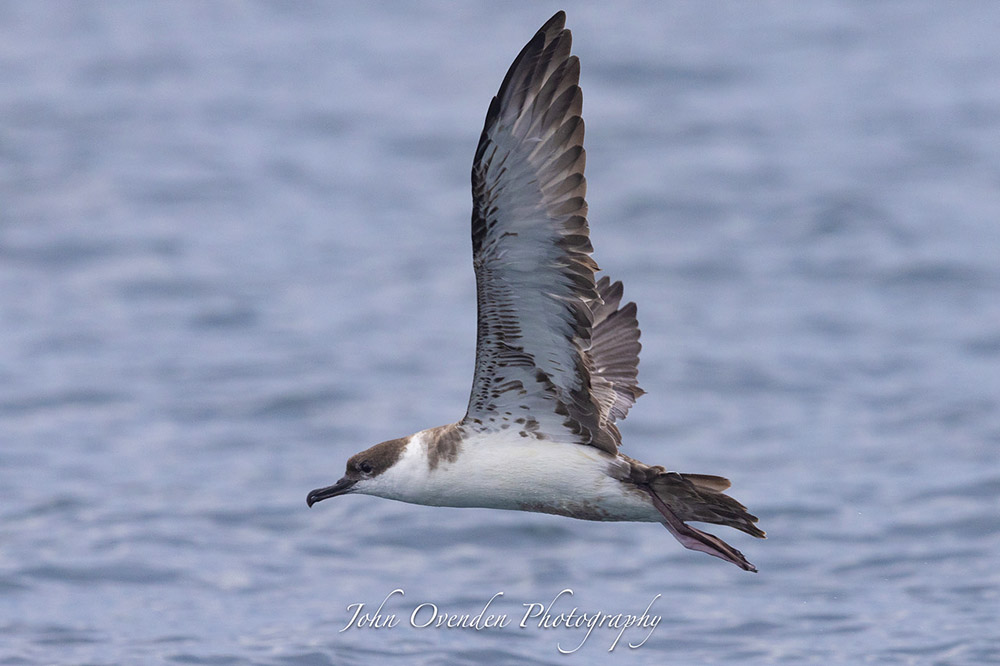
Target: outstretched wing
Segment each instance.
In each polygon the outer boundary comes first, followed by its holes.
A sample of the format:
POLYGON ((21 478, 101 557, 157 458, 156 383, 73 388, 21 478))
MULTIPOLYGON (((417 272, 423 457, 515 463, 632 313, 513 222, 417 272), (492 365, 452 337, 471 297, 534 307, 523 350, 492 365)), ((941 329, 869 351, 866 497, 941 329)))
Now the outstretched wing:
MULTIPOLYGON (((486 431, 516 428, 524 435, 591 445, 614 454, 621 439, 612 421, 623 416, 637 395, 628 398, 628 382, 638 390, 633 377, 619 381, 620 360, 609 343, 603 358, 614 361, 605 375, 596 370, 591 353, 596 313, 612 333, 628 327, 613 324, 618 302, 602 313, 586 216, 582 106, 578 59, 571 54, 571 33, 564 29, 565 15, 560 11, 547 22, 517 56, 490 106, 472 168, 472 245, 477 284, 478 320, 477 356, 473 386, 464 426, 486 431)), ((622 322, 631 317, 637 350, 638 331, 633 313, 621 315, 622 322)))

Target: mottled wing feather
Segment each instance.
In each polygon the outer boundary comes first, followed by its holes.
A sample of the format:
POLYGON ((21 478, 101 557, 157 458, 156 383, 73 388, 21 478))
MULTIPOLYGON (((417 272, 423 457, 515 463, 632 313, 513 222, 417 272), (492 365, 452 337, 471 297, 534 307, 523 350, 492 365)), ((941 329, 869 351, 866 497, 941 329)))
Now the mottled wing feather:
POLYGON ((606 275, 596 284, 601 303, 594 310, 594 325, 590 352, 594 392, 602 397, 602 420, 607 423, 606 427, 612 428, 615 421, 623 420, 634 403, 644 392, 637 384, 639 353, 642 347, 639 342, 640 332, 636 316, 637 309, 635 304, 631 302, 619 308, 623 292, 622 282, 618 281, 612 283, 606 275), (600 385, 608 385, 607 389, 600 385))
POLYGON ((571 34, 564 28, 565 16, 561 11, 546 23, 515 59, 489 109, 472 170, 472 246, 477 281, 478 327, 476 370, 464 426, 490 431, 518 427, 523 435, 589 444, 614 454, 621 439, 612 421, 623 416, 636 397, 634 367, 631 376, 623 360, 638 338, 627 330, 635 315, 613 307, 605 312, 593 275, 598 267, 592 259, 587 219, 584 138, 578 58, 571 55, 571 34), (595 370, 591 351, 595 320, 604 322, 597 355, 603 369, 595 370))

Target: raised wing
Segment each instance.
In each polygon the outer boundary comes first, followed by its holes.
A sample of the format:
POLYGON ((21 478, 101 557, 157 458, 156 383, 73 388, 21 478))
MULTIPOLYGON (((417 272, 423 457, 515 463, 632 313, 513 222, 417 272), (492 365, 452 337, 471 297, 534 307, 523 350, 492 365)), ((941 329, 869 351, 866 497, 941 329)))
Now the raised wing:
POLYGON ((621 418, 641 391, 635 384, 638 333, 633 312, 619 311, 620 283, 614 304, 602 310, 602 299, 596 286, 587 219, 584 138, 578 59, 571 54, 571 33, 564 29, 565 15, 560 11, 547 22, 517 56, 490 106, 472 168, 472 242, 477 285, 478 319, 477 359, 472 392, 463 426, 490 431, 519 427, 523 435, 588 444, 614 454, 621 440, 613 420, 621 418), (611 333, 600 357, 607 361, 607 373, 597 370, 591 352, 596 317, 611 333), (631 379, 622 367, 621 336, 630 337, 628 319, 635 338, 625 345, 634 350, 631 379))

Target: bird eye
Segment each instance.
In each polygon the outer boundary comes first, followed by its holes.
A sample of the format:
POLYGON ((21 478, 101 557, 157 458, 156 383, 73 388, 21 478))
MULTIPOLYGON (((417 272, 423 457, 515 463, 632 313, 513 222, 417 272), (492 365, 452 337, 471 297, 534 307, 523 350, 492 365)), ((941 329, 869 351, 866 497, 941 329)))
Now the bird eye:
POLYGON ((370 474, 373 470, 373 466, 368 461, 364 461, 359 464, 359 468, 362 472, 366 474, 370 474))

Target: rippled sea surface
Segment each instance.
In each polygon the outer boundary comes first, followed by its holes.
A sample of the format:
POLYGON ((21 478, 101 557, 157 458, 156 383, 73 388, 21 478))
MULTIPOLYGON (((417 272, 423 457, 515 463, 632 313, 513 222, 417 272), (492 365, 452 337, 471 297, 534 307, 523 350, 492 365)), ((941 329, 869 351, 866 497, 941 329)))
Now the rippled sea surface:
POLYGON ((622 426, 627 454, 679 470, 726 475, 769 534, 766 541, 719 529, 761 569, 757 576, 681 547, 659 525, 592 523, 536 514, 420 507, 355 495, 306 508, 306 492, 339 479, 347 456, 378 442, 462 416, 474 363, 475 309, 469 238, 469 168, 486 109, 516 51, 559 6, 551 3, 1 3, 0 11, 0 664, 606 664, 980 664, 1000 661, 1000 9, 985 3, 575 3, 566 7, 583 67, 591 220, 597 260, 638 304, 644 343, 640 379, 647 392, 622 426), (520 624, 535 603, 553 613, 656 615, 656 628, 611 629, 520 624), (484 610, 509 622, 482 630, 415 625, 484 610), (358 605, 371 616, 386 598, 377 627, 347 627, 358 605))

